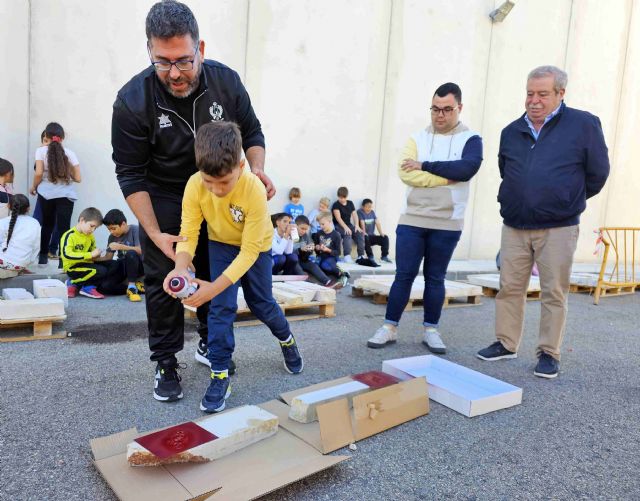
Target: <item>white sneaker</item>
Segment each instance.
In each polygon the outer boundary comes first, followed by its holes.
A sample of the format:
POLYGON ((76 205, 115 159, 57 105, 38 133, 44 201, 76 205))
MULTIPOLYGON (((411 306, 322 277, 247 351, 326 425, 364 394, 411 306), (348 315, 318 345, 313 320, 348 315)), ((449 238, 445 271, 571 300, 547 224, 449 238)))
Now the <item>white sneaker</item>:
POLYGON ((431 327, 424 328, 425 329, 423 342, 432 353, 439 354, 446 354, 446 347, 443 342, 441 338, 440 334, 435 328, 431 327))
POLYGON ((344 255, 343 261, 344 263, 348 263, 352 264, 354 262, 352 257, 349 255, 345 256, 344 255))
POLYGON ((367 345, 368 347, 376 349, 381 348, 388 344, 394 344, 397 340, 397 330, 392 329, 391 327, 387 327, 388 324, 385 324, 376 331, 373 337, 368 340, 367 345))

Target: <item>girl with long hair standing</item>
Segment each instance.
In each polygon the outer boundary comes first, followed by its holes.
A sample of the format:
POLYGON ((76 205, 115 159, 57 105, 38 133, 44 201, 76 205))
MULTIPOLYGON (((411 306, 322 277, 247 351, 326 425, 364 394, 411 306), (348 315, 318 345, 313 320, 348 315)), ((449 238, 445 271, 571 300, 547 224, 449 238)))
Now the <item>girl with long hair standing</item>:
POLYGON ((25 268, 37 259, 40 249, 40 225, 36 220, 28 215, 30 203, 27 197, 22 194, 15 194, 9 204, 10 216, 0 219, 0 278, 8 278, 16 276, 25 268))
POLYGON ((39 264, 48 264, 48 247, 55 224, 61 234, 69 229, 74 203, 77 199, 74 183, 79 183, 81 179, 79 162, 74 152, 62 145, 65 137, 64 130, 60 124, 53 122, 47 125, 45 129, 45 138, 49 140, 49 144, 36 149, 36 170, 32 187, 30 191, 32 195, 38 195, 38 200, 42 207, 42 223, 39 258, 39 264))

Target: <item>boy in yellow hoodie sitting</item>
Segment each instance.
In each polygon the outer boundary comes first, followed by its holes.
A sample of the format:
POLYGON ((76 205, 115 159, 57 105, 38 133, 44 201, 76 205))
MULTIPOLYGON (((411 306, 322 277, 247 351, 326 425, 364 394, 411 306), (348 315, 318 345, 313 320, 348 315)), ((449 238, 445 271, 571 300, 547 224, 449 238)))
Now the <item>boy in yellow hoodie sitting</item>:
POLYGON ((284 368, 293 375, 303 371, 303 361, 287 321, 272 295, 272 271, 271 246, 273 230, 267 206, 266 191, 261 181, 245 167, 245 161, 241 156, 242 140, 238 126, 230 122, 213 122, 202 126, 198 131, 195 143, 196 164, 199 171, 190 178, 184 192, 180 235, 187 239, 177 244, 175 268, 165 279, 164 288, 170 295, 169 283, 172 278, 180 276, 198 285, 197 291, 183 302, 187 306, 197 307, 211 300, 208 322, 208 356, 211 366, 211 382, 200 404, 201 410, 210 413, 222 411, 230 392, 228 369, 235 345, 233 325, 236 316, 238 287, 242 285, 245 300, 256 317, 267 325, 279 342, 284 358, 284 368), (203 219, 207 222, 209 245, 211 282, 192 278, 189 273, 203 219))

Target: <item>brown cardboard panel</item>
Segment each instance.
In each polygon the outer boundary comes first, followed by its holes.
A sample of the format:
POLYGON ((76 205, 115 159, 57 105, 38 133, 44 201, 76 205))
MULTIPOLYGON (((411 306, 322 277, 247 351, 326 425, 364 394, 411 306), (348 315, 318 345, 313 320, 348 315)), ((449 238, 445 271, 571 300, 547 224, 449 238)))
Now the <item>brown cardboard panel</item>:
POLYGON ((192 498, 187 501, 205 501, 209 499, 213 496, 214 493, 218 492, 221 488, 218 488, 213 490, 192 498))
POLYGON ((428 387, 425 378, 416 378, 395 385, 376 390, 354 397, 353 404, 355 423, 354 431, 356 439, 360 440, 423 415, 429 413, 428 387))
POLYGON ((356 441, 353 432, 352 418, 348 399, 344 398, 317 407, 317 411, 322 445, 322 450, 325 454, 339 449, 356 441))
POLYGON ((278 400, 272 400, 258 405, 263 409, 277 416, 279 421, 279 425, 319 451, 323 452, 322 442, 320 432, 320 426, 318 421, 306 424, 300 423, 296 421, 289 419, 288 415, 290 408, 288 405, 278 400))
POLYGON ((281 394, 280 397, 286 404, 291 405, 293 398, 297 397, 298 395, 312 392, 318 390, 326 388, 353 381, 351 377, 347 376, 333 380, 320 383, 308 386, 307 387, 287 392, 281 394))
POLYGON ((133 441, 138 435, 137 428, 133 428, 112 435, 89 440, 92 451, 95 460, 99 460, 119 453, 126 452, 127 444, 133 441))

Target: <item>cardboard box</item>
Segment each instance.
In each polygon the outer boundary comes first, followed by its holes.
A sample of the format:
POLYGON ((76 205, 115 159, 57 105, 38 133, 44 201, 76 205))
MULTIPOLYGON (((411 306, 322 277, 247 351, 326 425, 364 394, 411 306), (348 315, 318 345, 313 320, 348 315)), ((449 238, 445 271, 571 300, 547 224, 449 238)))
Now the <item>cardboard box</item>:
POLYGON ((293 434, 280 427, 275 435, 218 460, 207 463, 181 463, 155 467, 133 467, 128 464, 126 457, 127 444, 141 434, 134 428, 108 436, 90 441, 96 467, 120 500, 142 501, 229 500, 237 501, 255 499, 303 478, 347 460, 350 456, 325 456, 293 434))
POLYGON ((273 400, 260 405, 264 409, 279 417, 280 426, 301 439, 322 453, 327 454, 350 444, 429 413, 428 388, 424 378, 412 379, 378 389, 353 397, 353 408, 350 409, 348 397, 317 406, 318 421, 305 424, 289 419, 289 412, 292 399, 298 395, 315 391, 352 381, 351 377, 343 377, 335 380, 322 383, 282 394, 281 398, 285 401, 273 400))
POLYGON ((383 361, 382 371, 404 380, 424 376, 428 384, 429 392, 429 398, 466 416, 471 417, 506 408, 520 404, 522 400, 522 389, 510 384, 432 355, 426 355, 383 361))

